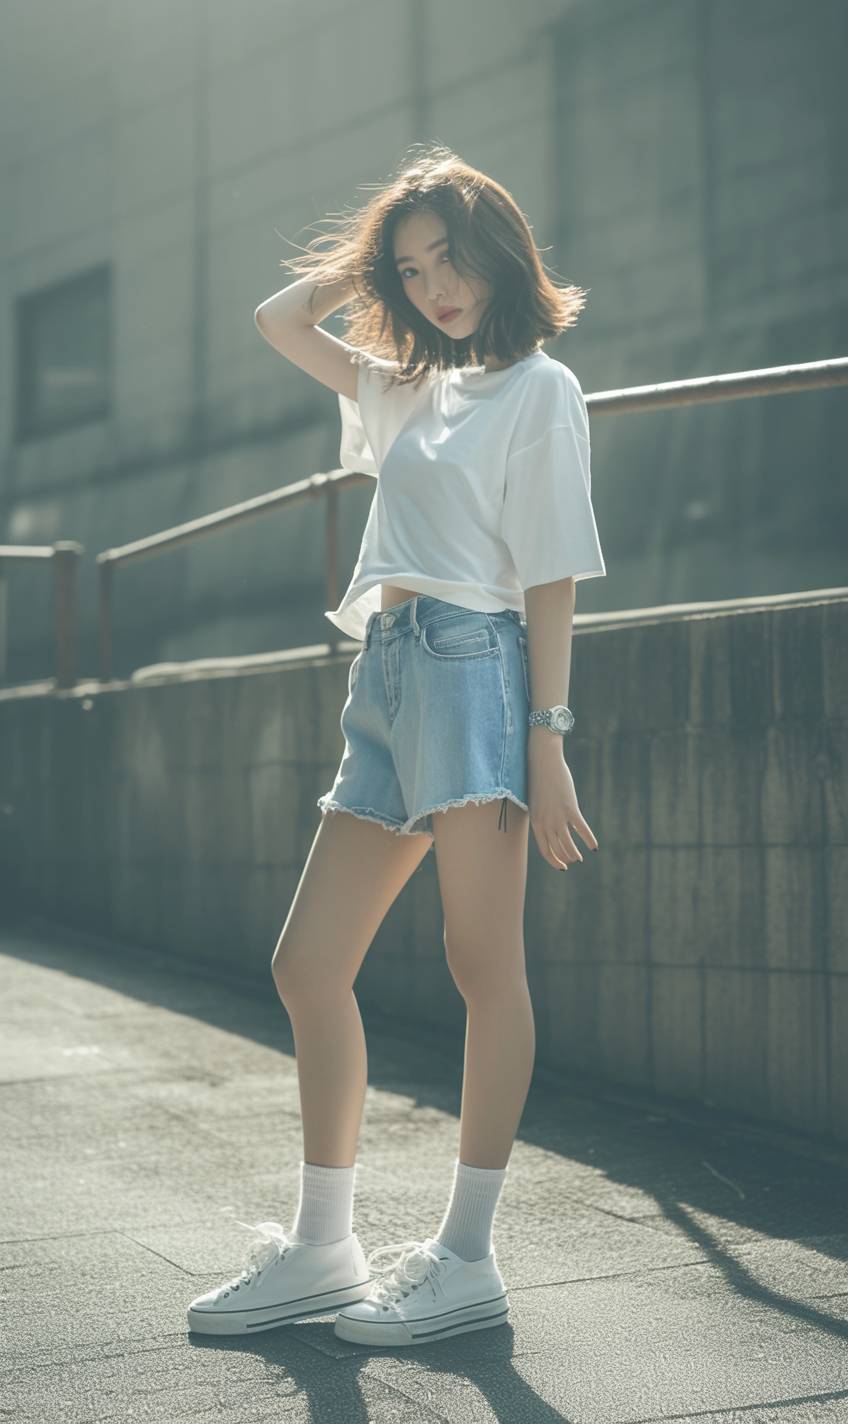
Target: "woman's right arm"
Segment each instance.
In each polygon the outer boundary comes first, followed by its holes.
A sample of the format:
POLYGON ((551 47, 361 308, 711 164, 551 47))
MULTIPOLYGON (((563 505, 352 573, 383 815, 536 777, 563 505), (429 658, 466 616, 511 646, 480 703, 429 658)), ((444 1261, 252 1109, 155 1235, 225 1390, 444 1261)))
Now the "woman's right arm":
POLYGON ((274 349, 331 389, 354 400, 357 396, 357 366, 351 363, 355 348, 318 327, 318 322, 344 304, 354 295, 353 285, 346 279, 328 284, 317 284, 310 276, 296 280, 258 306, 254 314, 254 321, 259 331, 274 349))

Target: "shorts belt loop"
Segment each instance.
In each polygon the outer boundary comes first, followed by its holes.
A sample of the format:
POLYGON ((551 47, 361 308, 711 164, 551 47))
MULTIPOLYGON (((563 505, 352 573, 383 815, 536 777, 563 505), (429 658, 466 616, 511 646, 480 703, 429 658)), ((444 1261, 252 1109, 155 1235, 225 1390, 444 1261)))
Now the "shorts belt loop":
POLYGON ((416 643, 419 637, 420 630, 416 614, 419 595, 416 594, 412 599, 411 608, 411 621, 414 632, 416 643))

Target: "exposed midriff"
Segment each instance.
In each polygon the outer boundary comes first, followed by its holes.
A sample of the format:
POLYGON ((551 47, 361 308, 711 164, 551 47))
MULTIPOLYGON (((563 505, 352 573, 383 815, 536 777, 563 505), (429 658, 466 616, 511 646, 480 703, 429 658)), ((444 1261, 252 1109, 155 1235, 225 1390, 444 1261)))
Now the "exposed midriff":
POLYGON ((381 612, 394 604, 402 602, 411 597, 415 596, 415 591, 403 589, 397 586, 381 584, 381 612))

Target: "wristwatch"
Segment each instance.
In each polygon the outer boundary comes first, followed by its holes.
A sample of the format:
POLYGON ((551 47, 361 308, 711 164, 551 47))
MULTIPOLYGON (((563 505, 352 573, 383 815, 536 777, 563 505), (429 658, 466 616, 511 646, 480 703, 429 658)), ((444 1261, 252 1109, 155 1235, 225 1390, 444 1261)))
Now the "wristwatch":
POLYGON ((570 709, 563 705, 557 705, 547 709, 529 711, 528 726, 543 725, 556 735, 563 735, 569 732, 574 726, 574 716, 570 709))

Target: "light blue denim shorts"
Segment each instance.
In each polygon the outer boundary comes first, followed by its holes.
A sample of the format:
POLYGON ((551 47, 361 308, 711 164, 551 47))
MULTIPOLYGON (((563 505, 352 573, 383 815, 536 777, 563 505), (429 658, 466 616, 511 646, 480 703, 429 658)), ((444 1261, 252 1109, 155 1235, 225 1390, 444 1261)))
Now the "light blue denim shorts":
POLYGON ((344 811, 382 824, 399 834, 433 836, 431 814, 455 805, 502 800, 498 829, 505 830, 508 800, 527 811, 527 757, 529 678, 526 621, 514 610, 485 612, 469 609, 420 593, 368 618, 363 646, 349 668, 348 693, 339 721, 346 744, 332 788, 316 801, 321 811, 344 811))

